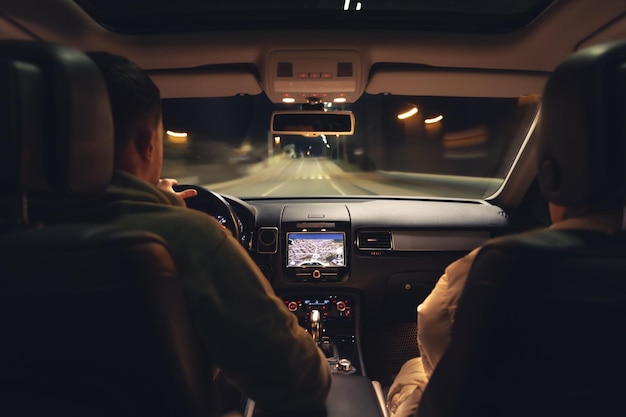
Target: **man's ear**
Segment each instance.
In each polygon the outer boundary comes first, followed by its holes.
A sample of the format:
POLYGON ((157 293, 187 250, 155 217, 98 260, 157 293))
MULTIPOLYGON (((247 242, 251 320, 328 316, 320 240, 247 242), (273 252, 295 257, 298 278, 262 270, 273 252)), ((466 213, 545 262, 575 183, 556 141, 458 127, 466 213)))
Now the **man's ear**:
POLYGON ((155 147, 153 136, 153 131, 146 127, 141 127, 135 132, 134 139, 135 145, 138 154, 142 160, 149 161, 152 159, 155 147))

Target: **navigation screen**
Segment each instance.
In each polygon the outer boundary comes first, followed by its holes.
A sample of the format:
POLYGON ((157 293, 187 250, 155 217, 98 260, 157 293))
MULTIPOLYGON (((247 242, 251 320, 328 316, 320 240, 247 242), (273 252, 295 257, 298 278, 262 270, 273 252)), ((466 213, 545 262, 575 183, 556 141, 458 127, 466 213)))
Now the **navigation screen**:
POLYGON ((344 233, 328 232, 292 232, 287 234, 287 267, 309 267, 313 268, 332 267, 341 267, 345 266, 345 237, 344 233))

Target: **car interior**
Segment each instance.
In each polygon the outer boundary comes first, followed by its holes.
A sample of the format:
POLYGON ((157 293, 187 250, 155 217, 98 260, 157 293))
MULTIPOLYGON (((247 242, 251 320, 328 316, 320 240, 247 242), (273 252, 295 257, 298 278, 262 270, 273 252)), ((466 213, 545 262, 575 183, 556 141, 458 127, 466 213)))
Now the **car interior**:
MULTIPOLYGON (((96 67, 81 52, 106 51, 126 56, 147 71, 162 92, 164 132, 163 177, 177 179, 177 190, 195 188, 199 195, 186 200, 187 206, 216 218, 241 243, 278 295, 324 352, 333 376, 325 414, 329 417, 389 417, 384 394, 405 361, 418 356, 416 311, 450 263, 483 244, 458 306, 450 343, 424 393, 416 416, 591 415, 624 413, 624 326, 626 322, 626 242, 623 237, 549 231, 548 201, 586 201, 623 190, 626 39, 626 4, 621 0, 486 0, 237 1, 1 0, 0 5, 0 117, 6 127, 0 171, 6 183, 0 198, 1 250, 2 398, 6 415, 144 415, 214 415, 216 401, 206 364, 199 360, 174 264, 160 236, 101 224, 55 223, 49 220, 96 196, 107 186, 112 170, 112 124, 108 100, 96 67), (548 142, 556 168, 537 163, 548 142), (101 286, 84 288, 79 280, 84 273, 97 276, 101 286)), ((247 417, 270 416, 243 397, 240 413, 247 417)))

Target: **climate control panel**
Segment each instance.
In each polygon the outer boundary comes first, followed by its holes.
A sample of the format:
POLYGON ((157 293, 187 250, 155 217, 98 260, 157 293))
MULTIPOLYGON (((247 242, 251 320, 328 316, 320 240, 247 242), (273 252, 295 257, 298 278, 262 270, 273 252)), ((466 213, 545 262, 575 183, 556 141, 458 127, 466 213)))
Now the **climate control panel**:
POLYGON ((312 310, 319 310, 322 320, 330 319, 331 320, 335 319, 350 320, 353 318, 353 302, 352 297, 336 295, 314 296, 309 295, 305 296, 292 296, 284 298, 284 302, 288 309, 293 313, 301 320, 308 321, 312 310))

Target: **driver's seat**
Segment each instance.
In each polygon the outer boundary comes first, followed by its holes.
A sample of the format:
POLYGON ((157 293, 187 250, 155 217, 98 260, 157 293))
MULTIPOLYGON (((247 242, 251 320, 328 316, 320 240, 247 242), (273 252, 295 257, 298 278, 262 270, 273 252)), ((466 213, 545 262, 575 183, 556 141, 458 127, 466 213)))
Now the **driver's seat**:
POLYGON ((0 123, 3 127, 0 173, 3 183, 0 195, 0 416, 208 416, 213 414, 211 365, 200 360, 181 287, 165 242, 155 234, 121 229, 113 226, 82 223, 54 223, 54 211, 70 214, 73 207, 97 204, 99 196, 109 183, 113 168, 113 128, 106 87, 97 67, 85 54, 72 48, 40 42, 20 41, 0 41, 0 123))

